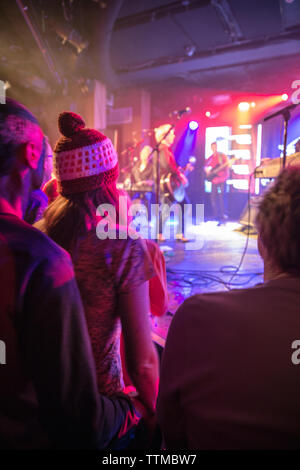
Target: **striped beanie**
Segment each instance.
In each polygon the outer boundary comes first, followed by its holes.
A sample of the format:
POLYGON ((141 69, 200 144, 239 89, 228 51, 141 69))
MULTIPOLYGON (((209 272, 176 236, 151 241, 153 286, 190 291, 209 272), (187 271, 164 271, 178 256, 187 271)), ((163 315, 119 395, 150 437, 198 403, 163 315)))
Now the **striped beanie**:
POLYGON ((85 128, 85 123, 80 116, 72 112, 64 112, 59 115, 58 122, 59 130, 63 136, 57 142, 54 149, 54 169, 58 183, 58 190, 64 196, 71 194, 80 193, 96 189, 102 186, 106 186, 115 181, 118 176, 118 159, 117 154, 112 144, 111 140, 97 130, 85 128))

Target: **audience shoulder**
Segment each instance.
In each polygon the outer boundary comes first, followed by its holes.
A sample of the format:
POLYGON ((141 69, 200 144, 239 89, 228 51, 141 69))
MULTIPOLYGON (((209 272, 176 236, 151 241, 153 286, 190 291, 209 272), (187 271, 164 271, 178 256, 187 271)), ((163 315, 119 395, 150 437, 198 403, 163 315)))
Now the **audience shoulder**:
POLYGON ((179 317, 186 317, 192 314, 194 311, 199 309, 199 308, 203 303, 202 298, 202 294, 196 294, 186 299, 176 312, 176 316, 179 317))
POLYGON ((189 317, 193 322, 195 315, 204 319, 206 318, 215 321, 217 316, 223 319, 228 314, 233 315, 237 312, 239 312, 241 307, 248 297, 254 298, 257 296, 261 297, 261 289, 265 290, 266 288, 265 284, 257 284, 257 285, 249 288, 241 289, 233 289, 229 291, 223 291, 207 293, 196 294, 185 300, 177 312, 181 316, 186 318, 189 317))
POLYGON ((222 307, 231 297, 232 292, 228 292, 224 292, 208 293, 196 294, 186 299, 177 312, 176 315, 182 317, 185 321, 189 320, 192 322, 194 321, 196 316, 198 320, 208 318, 214 317, 223 311, 222 307))
POLYGON ((45 263, 58 269, 60 265, 65 267, 69 266, 72 269, 72 264, 70 255, 61 247, 57 244, 44 233, 37 228, 28 225, 30 231, 31 243, 32 251, 35 258, 38 263, 45 263))

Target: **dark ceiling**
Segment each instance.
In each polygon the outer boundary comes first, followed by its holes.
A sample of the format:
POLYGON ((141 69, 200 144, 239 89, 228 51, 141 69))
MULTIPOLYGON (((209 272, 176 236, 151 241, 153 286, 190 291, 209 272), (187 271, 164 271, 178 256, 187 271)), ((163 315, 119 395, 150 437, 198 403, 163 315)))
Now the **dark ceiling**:
POLYGON ((58 89, 66 94, 74 84, 82 91, 90 78, 98 78, 103 81, 112 89, 124 86, 143 86, 148 88, 186 86, 263 93, 279 93, 300 77, 300 0, 122 0, 0 0, 0 79, 9 81, 12 86, 32 89, 37 93, 48 94, 58 89))

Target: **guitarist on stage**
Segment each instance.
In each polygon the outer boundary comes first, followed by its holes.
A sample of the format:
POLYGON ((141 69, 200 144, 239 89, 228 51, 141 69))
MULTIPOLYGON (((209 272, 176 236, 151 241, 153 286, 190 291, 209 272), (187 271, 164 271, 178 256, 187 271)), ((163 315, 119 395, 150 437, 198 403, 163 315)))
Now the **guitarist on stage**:
MULTIPOLYGON (((170 132, 162 142, 159 147, 159 157, 160 177, 170 172, 176 173, 179 179, 184 186, 188 185, 188 181, 186 177, 180 169, 176 162, 174 155, 171 149, 172 144, 174 143, 175 137, 174 128, 170 132)), ((169 129, 171 127, 170 124, 165 124, 155 129, 155 138, 158 143, 163 136, 169 129)), ((166 218, 162 212, 162 217, 160 217, 159 231, 158 238, 159 241, 164 241, 163 232, 163 228, 166 218)), ((182 233, 178 233, 176 236, 176 241, 186 242, 190 241, 185 237, 184 230, 184 217, 182 217, 182 233)), ((161 194, 160 199, 160 203, 169 205, 175 202, 168 196, 161 194)), ((188 204, 185 199, 179 203, 182 209, 182 214, 184 214, 184 204, 188 204)))
POLYGON ((225 187, 225 183, 229 176, 229 159, 224 153, 218 152, 217 147, 217 142, 213 142, 211 145, 212 154, 207 160, 205 164, 205 170, 207 177, 213 171, 215 174, 214 178, 211 180, 212 184, 211 198, 211 202, 213 213, 214 218, 219 221, 218 225, 224 225, 227 218, 224 213, 224 203, 225 187), (218 172, 217 170, 219 166, 223 168, 218 172))

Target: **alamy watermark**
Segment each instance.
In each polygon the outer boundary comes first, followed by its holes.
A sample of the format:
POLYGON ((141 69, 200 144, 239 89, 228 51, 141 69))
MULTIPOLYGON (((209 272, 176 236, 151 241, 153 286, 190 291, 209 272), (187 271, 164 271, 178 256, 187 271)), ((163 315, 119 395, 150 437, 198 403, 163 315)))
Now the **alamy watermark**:
POLYGON ((6 345, 4 341, 0 340, 0 365, 5 365, 6 363, 6 345))
POLYGON ((296 90, 292 93, 291 98, 292 103, 298 105, 296 104, 300 104, 300 80, 298 79, 299 80, 294 80, 291 85, 292 88, 296 90))
POLYGON ((119 196, 119 219, 117 216, 117 211, 115 206, 111 204, 100 204, 95 214, 101 218, 96 227, 96 233, 99 239, 124 239, 128 238, 135 239, 139 238, 155 240, 159 238, 159 227, 163 228, 163 233, 164 239, 169 240, 176 238, 176 234, 184 235, 184 237, 190 240, 184 247, 188 250, 199 250, 203 248, 204 242, 204 238, 199 227, 204 221, 204 204, 184 204, 183 210, 180 204, 150 204, 150 212, 147 206, 139 202, 133 202, 128 209, 128 200, 126 196, 119 196), (176 225, 170 224, 171 214, 176 218, 176 225))
POLYGON ((299 365, 300 363, 300 340, 294 340, 291 346, 291 348, 295 350, 292 355, 291 358, 292 363, 295 365, 299 365))
POLYGON ((0 104, 5 104, 6 102, 6 85, 4 81, 0 80, 0 104))

